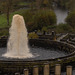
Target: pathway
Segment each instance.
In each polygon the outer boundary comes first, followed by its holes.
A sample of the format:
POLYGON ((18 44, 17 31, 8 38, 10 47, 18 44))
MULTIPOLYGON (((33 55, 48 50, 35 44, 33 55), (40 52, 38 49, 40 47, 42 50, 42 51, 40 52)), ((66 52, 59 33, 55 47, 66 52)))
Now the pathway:
POLYGON ((68 35, 68 33, 61 36, 62 37, 57 38, 57 41, 59 41, 68 35))

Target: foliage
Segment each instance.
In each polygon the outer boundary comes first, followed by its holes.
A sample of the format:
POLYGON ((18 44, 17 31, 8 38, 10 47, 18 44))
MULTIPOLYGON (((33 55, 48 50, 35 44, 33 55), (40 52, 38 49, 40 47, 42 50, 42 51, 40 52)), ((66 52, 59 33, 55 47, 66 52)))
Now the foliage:
POLYGON ((41 29, 44 25, 45 27, 56 24, 56 16, 54 12, 49 10, 41 10, 37 12, 34 17, 34 24, 36 29, 41 29))
POLYGON ((48 0, 44 0, 43 3, 44 4, 48 4, 48 0))
POLYGON ((8 30, 0 30, 0 36, 8 36, 9 34, 8 30))
POLYGON ((75 10, 75 0, 57 0, 57 2, 58 6, 64 9, 67 9, 71 11, 71 10, 75 10))
POLYGON ((59 33, 66 33, 64 32, 68 33, 73 31, 71 30, 73 30, 71 26, 67 24, 61 24, 63 23, 59 24, 56 28, 56 32, 59 33))
POLYGON ((23 5, 27 6, 31 3, 29 2, 21 2, 17 5, 23 5))
POLYGON ((34 24, 33 20, 34 22, 33 15, 34 17, 34 12, 31 11, 31 10, 27 10, 22 13, 22 14, 25 20, 25 21, 28 31, 29 32, 33 31, 34 26, 32 25, 34 25, 33 22, 34 24))
POLYGON ((6 15, 4 14, 0 14, 0 28, 10 27, 13 15, 16 14, 18 14, 23 15, 21 14, 27 10, 25 9, 20 9, 22 10, 18 10, 14 12, 10 13, 10 17, 8 18, 10 18, 9 23, 9 27, 7 24, 6 15))
POLYGON ((67 24, 68 24, 74 28, 75 28, 75 11, 71 11, 73 12, 70 12, 66 19, 67 24))
POLYGON ((41 33, 41 30, 37 30, 37 33, 41 33))
POLYGON ((75 0, 69 0, 68 5, 69 10, 71 11, 75 10, 75 0))
POLYGON ((47 27, 42 27, 42 31, 43 31, 47 32, 47 27))
POLYGON ((38 9, 46 7, 48 8, 52 8, 52 0, 36 0, 36 6, 38 9))
POLYGON ((29 32, 28 38, 30 39, 34 39, 38 38, 38 35, 34 32, 30 33, 29 32))
POLYGON ((68 5, 70 0, 58 0, 57 2, 58 6, 62 7, 60 8, 68 9, 68 5))
POLYGON ((56 25, 52 25, 47 27, 49 29, 53 29, 57 27, 56 25))
POLYGON ((42 6, 49 8, 52 8, 52 0, 43 0, 43 2, 42 6))
POLYGON ((31 22, 32 22, 33 18, 33 12, 30 10, 26 10, 28 11, 24 11, 22 14, 24 17, 26 23, 31 22))
POLYGON ((29 10, 26 12, 22 14, 24 16, 28 30, 28 31, 32 31, 40 29, 41 31, 42 27, 45 27, 56 24, 56 16, 54 12, 47 9, 48 10, 39 10, 33 11, 33 12, 29 10))
POLYGON ((3 13, 7 13, 8 9, 9 9, 10 12, 14 10, 13 8, 16 6, 18 5, 16 4, 18 4, 20 0, 1 0, 0 3, 1 6, 0 9, 2 12, 3 13))
POLYGON ((9 26, 7 25, 6 16, 5 15, 0 15, 0 28, 3 28, 9 26))
POLYGON ((42 2, 42 0, 36 0, 36 5, 37 9, 40 9, 42 2))
POLYGON ((11 11, 13 11, 14 6, 20 1, 18 0, 0 0, 0 9, 1 13, 5 13, 6 14, 7 22, 8 26, 9 24, 9 16, 11 11))

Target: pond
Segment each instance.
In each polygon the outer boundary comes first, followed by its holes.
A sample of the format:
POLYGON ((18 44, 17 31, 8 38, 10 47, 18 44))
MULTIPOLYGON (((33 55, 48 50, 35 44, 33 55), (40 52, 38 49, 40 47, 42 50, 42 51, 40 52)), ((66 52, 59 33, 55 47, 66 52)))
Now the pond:
POLYGON ((65 23, 65 19, 67 16, 68 15, 68 11, 60 8, 56 6, 58 5, 54 4, 53 7, 54 5, 54 11, 56 15, 57 19, 57 24, 61 23, 65 23))

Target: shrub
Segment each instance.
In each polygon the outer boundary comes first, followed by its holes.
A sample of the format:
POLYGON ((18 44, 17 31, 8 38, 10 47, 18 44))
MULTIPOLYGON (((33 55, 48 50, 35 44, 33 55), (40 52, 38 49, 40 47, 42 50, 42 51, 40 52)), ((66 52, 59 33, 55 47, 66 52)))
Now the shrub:
POLYGON ((36 28, 37 26, 37 29, 41 29, 43 26, 47 26, 45 27, 56 24, 56 16, 54 12, 49 10, 41 10, 37 12, 34 17, 34 23, 36 28))
POLYGON ((42 31, 43 31, 47 32, 47 27, 42 27, 42 31))
POLYGON ((8 36, 9 35, 9 31, 7 30, 0 30, 0 36, 8 36))
POLYGON ((37 11, 39 10, 33 11, 28 10, 27 12, 23 12, 23 14, 27 27, 28 31, 33 31, 37 29, 37 30, 40 29, 41 31, 42 27, 45 27, 56 24, 56 16, 54 12, 47 9, 48 10, 41 10, 37 11))
POLYGON ((28 11, 24 11, 22 14, 24 18, 26 23, 31 22, 32 22, 33 18, 32 20, 33 16, 33 12, 32 14, 31 10, 26 10, 28 11))
POLYGON ((56 25, 52 25, 47 27, 49 29, 53 29, 57 27, 56 25))
POLYGON ((59 24, 56 28, 56 32, 59 33, 63 33, 68 32, 66 33, 71 32, 72 32, 72 27, 70 25, 61 23, 62 24, 59 24))
POLYGON ((28 38, 31 39, 35 39, 39 37, 37 36, 39 35, 35 34, 35 32, 31 32, 33 33, 29 33, 28 38))
POLYGON ((70 12, 66 19, 67 24, 68 24, 74 28, 75 28, 75 11, 71 12, 70 12))

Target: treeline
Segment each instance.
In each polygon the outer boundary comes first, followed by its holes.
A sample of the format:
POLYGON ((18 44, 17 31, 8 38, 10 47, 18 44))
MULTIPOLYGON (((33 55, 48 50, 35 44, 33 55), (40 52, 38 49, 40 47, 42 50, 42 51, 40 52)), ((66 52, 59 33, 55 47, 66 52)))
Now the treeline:
POLYGON ((30 6, 31 8, 35 8, 35 7, 40 9, 42 7, 51 7, 51 0, 0 0, 0 14, 6 14, 7 22, 8 27, 9 25, 9 17, 10 13, 14 11, 18 8, 18 4, 21 2, 31 2, 30 6))
POLYGON ((66 20, 67 24, 71 26, 73 28, 75 28, 74 24, 75 26, 75 17, 74 19, 75 11, 74 12, 75 8, 75 0, 0 0, 0 12, 1 10, 2 14, 6 14, 7 20, 7 24, 9 27, 9 20, 10 18, 9 17, 10 13, 17 9, 19 3, 22 2, 22 3, 26 2, 30 2, 31 4, 30 5, 32 9, 31 11, 31 9, 27 11, 25 9, 25 13, 24 10, 22 14, 24 16, 28 30, 31 31, 33 31, 37 29, 40 30, 38 29, 42 30, 42 28, 48 27, 48 28, 52 27, 56 25, 56 20, 57 22, 56 17, 56 16, 54 12, 53 10, 52 12, 52 8, 53 2, 56 2, 58 6, 64 9, 66 9, 70 10, 70 12, 74 11, 73 13, 69 13, 70 17, 69 15, 66 20))
POLYGON ((75 0, 54 0, 54 2, 56 2, 59 8, 60 7, 64 9, 73 10, 75 10, 75 0))

